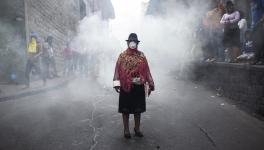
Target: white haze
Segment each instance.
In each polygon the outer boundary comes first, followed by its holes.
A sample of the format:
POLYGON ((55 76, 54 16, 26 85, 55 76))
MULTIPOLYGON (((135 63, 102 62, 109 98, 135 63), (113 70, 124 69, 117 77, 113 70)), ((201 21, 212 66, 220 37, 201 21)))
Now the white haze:
POLYGON ((116 59, 121 52, 127 48, 126 42, 125 41, 130 33, 133 32, 137 33, 140 41, 139 50, 143 51, 147 57, 154 79, 159 79, 171 71, 181 69, 194 59, 199 59, 200 47, 192 48, 199 44, 194 37, 194 34, 201 19, 201 16, 208 5, 208 1, 194 1, 188 9, 182 4, 173 4, 169 2, 163 5, 167 11, 166 15, 157 17, 149 16, 144 16, 146 5, 142 5, 147 0, 112 0, 115 10, 116 18, 108 23, 100 19, 100 14, 96 14, 85 18, 80 23, 78 36, 73 40, 71 44, 74 49, 82 53, 86 52, 94 57, 97 57, 98 61, 93 65, 98 67, 99 78, 96 80, 104 86, 112 87, 112 81, 116 59))

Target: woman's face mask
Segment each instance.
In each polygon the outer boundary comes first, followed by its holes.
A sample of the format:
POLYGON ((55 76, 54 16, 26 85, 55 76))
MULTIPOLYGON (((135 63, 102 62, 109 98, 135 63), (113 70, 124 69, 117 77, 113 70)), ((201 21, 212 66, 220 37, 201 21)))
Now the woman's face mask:
POLYGON ((132 49, 136 49, 137 47, 137 43, 133 41, 129 43, 129 48, 132 49))

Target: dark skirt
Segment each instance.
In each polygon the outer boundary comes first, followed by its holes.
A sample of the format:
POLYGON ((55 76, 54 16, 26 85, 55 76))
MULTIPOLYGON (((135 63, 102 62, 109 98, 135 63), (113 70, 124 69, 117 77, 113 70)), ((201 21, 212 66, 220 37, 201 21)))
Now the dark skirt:
POLYGON ((223 43, 226 48, 232 47, 236 46, 234 47, 239 47, 240 45, 240 30, 237 26, 237 28, 225 28, 224 33, 223 43))
POLYGON ((142 113, 146 111, 146 107, 145 90, 144 85, 133 85, 130 91, 131 92, 125 92, 121 87, 119 98, 119 105, 118 112, 121 113, 133 114, 142 113))

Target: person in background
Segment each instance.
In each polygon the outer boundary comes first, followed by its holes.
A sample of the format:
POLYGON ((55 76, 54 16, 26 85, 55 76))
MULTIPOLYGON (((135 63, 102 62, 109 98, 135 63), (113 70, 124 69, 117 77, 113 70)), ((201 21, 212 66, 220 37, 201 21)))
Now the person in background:
POLYGON ((240 41, 242 49, 245 42, 245 36, 246 38, 245 34, 248 29, 247 25, 247 21, 245 17, 243 12, 240 12, 241 19, 240 20, 238 23, 238 24, 240 31, 240 41))
POLYGON ((210 59, 212 55, 209 53, 212 51, 210 47, 209 40, 208 27, 207 27, 208 25, 206 19, 205 20, 204 17, 197 28, 197 39, 199 40, 198 45, 199 43, 202 51, 202 54, 200 58, 200 61, 210 61, 210 59))
POLYGON ((46 40, 46 41, 48 44, 49 59, 48 72, 48 77, 50 77, 50 68, 52 69, 52 73, 51 71, 52 77, 59 77, 57 72, 56 63, 54 55, 53 42, 53 37, 50 35, 49 34, 46 40))
POLYGON ((118 112, 122 114, 123 118, 124 132, 124 137, 128 139, 131 138, 129 127, 129 114, 134 114, 135 126, 134 128, 135 136, 140 137, 144 137, 140 129, 140 123, 141 113, 146 112, 146 92, 149 96, 152 90, 154 92, 154 82, 152 77, 150 71, 147 60, 143 53, 144 52, 139 51, 138 48, 139 41, 135 33, 131 33, 127 41, 128 48, 120 54, 116 64, 115 72, 113 80, 114 82, 114 87, 117 92, 120 93, 119 98, 119 105, 118 112), (146 83, 148 86, 150 88, 145 88, 146 83))
POLYGON ((70 44, 68 43, 67 42, 66 47, 63 52, 64 58, 64 76, 69 76, 70 73, 72 69, 72 55, 73 53, 70 47, 70 44))
POLYGON ((88 53, 86 50, 84 53, 80 54, 79 67, 81 75, 86 76, 87 78, 88 74, 88 53))
POLYGON ((210 61, 223 61, 224 59, 224 50, 222 44, 222 39, 223 35, 222 31, 223 29, 221 23, 220 25, 220 21, 224 13, 224 7, 221 1, 216 1, 213 7, 214 7, 213 9, 208 12, 207 13, 206 19, 208 24, 209 30, 209 38, 211 46, 212 49, 214 50, 213 55, 213 56, 210 61))
POLYGON ((264 0, 251 0, 250 4, 251 10, 251 29, 254 29, 255 28, 257 24, 263 16, 264 14, 264 0))
POLYGON ((71 69, 72 73, 76 73, 75 74, 79 71, 80 63, 79 65, 80 61, 80 55, 81 55, 78 51, 74 50, 72 50, 71 59, 71 69))
POLYGON ((256 52, 255 55, 255 60, 254 64, 259 65, 264 65, 264 39, 263 41, 264 37, 264 15, 263 18, 257 23, 252 32, 253 39, 254 43, 254 45, 253 45, 256 52))
POLYGON ((50 57, 49 49, 49 45, 46 41, 45 43, 43 43, 42 49, 40 53, 41 59, 41 68, 43 76, 43 78, 46 80, 47 79, 49 74, 49 69, 48 71, 49 67, 50 57))
POLYGON ((27 88, 31 87, 30 86, 30 74, 33 68, 34 68, 37 73, 42 77, 43 81, 43 85, 47 84, 46 83, 46 80, 41 71, 40 67, 40 63, 39 58, 41 54, 41 45, 39 37, 37 33, 35 32, 31 32, 30 37, 30 41, 28 45, 27 51, 28 59, 26 64, 25 77, 26 83, 25 81, 26 87, 27 88))
POLYGON ((220 23, 224 25, 224 33, 223 42, 225 49, 226 47, 225 53, 229 53, 225 55, 227 56, 225 57, 229 57, 231 63, 232 62, 236 62, 236 58, 240 55, 240 48, 239 50, 240 44, 240 31, 238 26, 238 22, 240 19, 240 15, 239 11, 235 10, 234 5, 232 1, 227 1, 226 4, 226 12, 223 16, 220 22, 220 23))
POLYGON ((252 34, 250 30, 247 30, 245 33, 245 41, 243 45, 242 51, 242 55, 241 55, 236 58, 240 61, 248 63, 254 62, 253 61, 255 54, 255 53, 253 45, 252 34))

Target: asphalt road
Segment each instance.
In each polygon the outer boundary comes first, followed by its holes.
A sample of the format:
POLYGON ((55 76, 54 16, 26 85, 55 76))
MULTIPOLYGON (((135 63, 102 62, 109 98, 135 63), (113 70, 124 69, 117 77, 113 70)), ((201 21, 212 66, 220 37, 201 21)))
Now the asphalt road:
MULTIPOLYGON (((147 101, 147 112, 143 114, 142 121, 142 130, 145 136, 144 138, 139 138, 133 137, 129 140, 123 139, 123 131, 121 115, 117 113, 118 95, 111 89, 103 88, 89 79, 76 79, 70 83, 67 87, 36 95, 8 101, 0 103, 0 150, 87 150, 91 149, 98 150, 153 150, 157 149, 166 150, 264 150, 264 123, 240 110, 235 106, 227 103, 225 99, 220 97, 216 97, 214 92, 211 92, 193 83, 171 79, 162 80, 162 82, 156 81, 157 86, 155 91, 147 101)), ((133 119, 131 115, 130 129, 132 133, 133 125, 133 119)))

